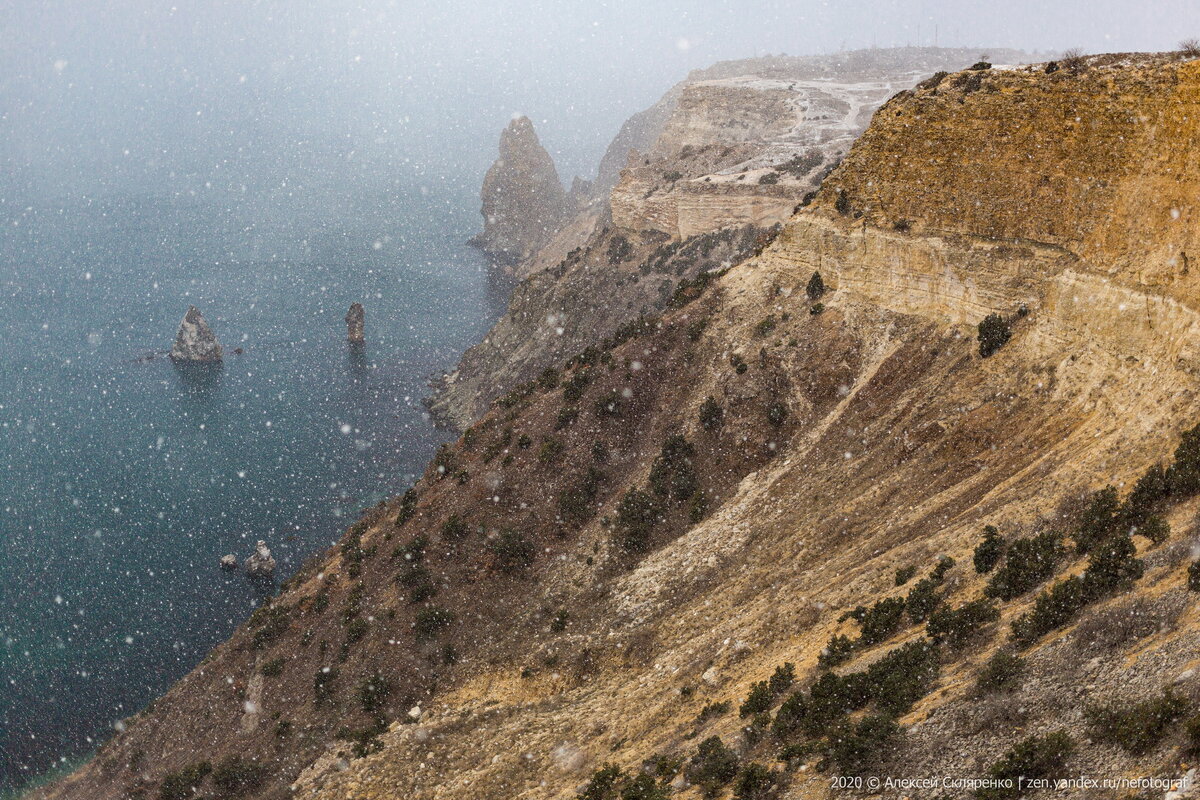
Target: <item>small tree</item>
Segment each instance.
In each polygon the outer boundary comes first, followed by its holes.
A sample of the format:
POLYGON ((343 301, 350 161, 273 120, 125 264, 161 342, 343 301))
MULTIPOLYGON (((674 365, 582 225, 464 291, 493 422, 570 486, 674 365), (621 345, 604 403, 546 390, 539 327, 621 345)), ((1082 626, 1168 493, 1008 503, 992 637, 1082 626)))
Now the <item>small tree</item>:
POLYGON ((1179 53, 1186 59, 1195 59, 1200 58, 1200 39, 1193 38, 1189 38, 1180 42, 1178 48, 1179 53))
POLYGON ((1011 339, 1011 328, 1007 320, 999 314, 992 313, 979 323, 978 328, 979 354, 984 358, 989 357, 1006 344, 1011 339))
POLYGON ((975 570, 978 574, 985 574, 991 572, 1002 557, 1005 545, 1004 540, 994 526, 989 525, 984 528, 984 539, 976 548, 973 555, 973 563, 975 570))
POLYGON ((723 424, 724 410, 714 397, 710 396, 702 403, 699 412, 699 421, 702 428, 706 431, 712 432, 720 428, 723 424))
POLYGON ((806 293, 811 303, 814 302, 822 297, 826 293, 826 288, 822 277, 819 271, 814 271, 806 286, 806 293))

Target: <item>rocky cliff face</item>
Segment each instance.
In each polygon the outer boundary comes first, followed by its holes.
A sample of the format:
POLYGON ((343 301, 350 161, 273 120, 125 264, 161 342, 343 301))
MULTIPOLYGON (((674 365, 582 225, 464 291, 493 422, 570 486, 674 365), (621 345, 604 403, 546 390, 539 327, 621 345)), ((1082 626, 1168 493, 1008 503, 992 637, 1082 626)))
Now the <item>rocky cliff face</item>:
POLYGON ((501 134, 499 157, 486 174, 481 194, 483 204, 484 230, 471 241, 499 263, 512 264, 531 257, 553 236, 568 210, 567 199, 551 157, 541 145, 529 119, 522 116, 513 120, 501 134))
MULTIPOLYGON (((979 57, 976 51, 926 48, 900 48, 808 58, 772 57, 726 62, 693 73, 650 108, 628 121, 605 155, 595 187, 612 190, 572 217, 536 255, 512 267, 523 283, 514 294, 507 314, 480 344, 467 352, 454 372, 439 385, 431 408, 442 418, 460 427, 470 424, 497 397, 643 313, 661 311, 673 287, 662 288, 664 281, 694 278, 698 264, 672 275, 632 280, 631 269, 643 275, 662 271, 647 265, 657 247, 747 226, 765 231, 785 221, 839 161, 884 99, 939 70, 964 67, 979 57), (625 168, 611 175, 619 156, 625 168), (614 240, 626 245, 609 249, 614 240)), ((1004 51, 996 56, 1015 60, 1016 54, 1004 51)))
MULTIPOLYGON (((1198 279, 1191 269, 1200 176, 1200 62, 1166 57, 1100 57, 1069 70, 963 71, 889 102, 810 205, 791 217, 772 245, 725 273, 688 284, 663 310, 506 399, 438 455, 414 491, 369 511, 331 551, 313 560, 227 644, 101 749, 92 762, 39 796, 69 798, 151 797, 191 779, 209 795, 238 778, 246 796, 325 798, 566 798, 576 796, 606 763, 619 768, 618 788, 645 770, 661 793, 688 800, 770 784, 781 798, 859 797, 832 786, 831 775, 974 779, 1002 772, 1035 748, 1044 776, 1179 778, 1188 769, 1191 743, 1181 721, 1200 712, 1195 593, 1185 589, 1198 545, 1200 457, 1187 430, 1200 421, 1194 355, 1198 279), (1022 536, 1063 535, 1046 571, 1016 591, 995 592, 998 576, 1020 573, 1022 536), (1147 508, 1161 522, 1127 527, 1102 513, 1090 493, 1113 484, 1124 509, 1147 508), (990 312, 1006 315, 1012 339, 981 359, 974 324, 990 312), (1106 560, 1075 549, 1098 524, 1129 552, 1106 560), (986 524, 1009 543, 990 573, 972 566, 986 524), (805 291, 816 269, 829 289, 818 298, 805 291), (1168 479, 1138 480, 1169 462, 1168 479), (1139 709, 1118 727, 1110 714, 1139 709)), ((1083 787, 1034 792, 1036 799, 1122 797, 1083 787)))

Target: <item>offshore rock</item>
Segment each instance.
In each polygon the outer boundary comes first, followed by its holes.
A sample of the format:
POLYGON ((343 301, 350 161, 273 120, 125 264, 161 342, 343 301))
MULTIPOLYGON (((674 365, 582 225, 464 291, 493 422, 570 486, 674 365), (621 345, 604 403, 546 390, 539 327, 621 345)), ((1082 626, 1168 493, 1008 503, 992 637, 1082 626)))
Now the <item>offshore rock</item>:
POLYGON ((179 327, 176 339, 169 354, 171 359, 175 361, 206 362, 217 362, 222 360, 223 350, 203 316, 195 306, 190 305, 179 327))
POLYGON ((529 119, 523 116, 513 120, 501 134, 499 157, 486 174, 481 193, 485 230, 470 241, 498 263, 512 264, 530 257, 554 235, 567 213, 567 198, 550 155, 541 145, 529 119))
POLYGON ((276 562, 266 544, 263 540, 258 540, 256 544, 255 553, 246 559, 244 563, 245 571, 248 577, 270 577, 273 573, 276 566, 276 562))
POLYGON ((363 305, 355 301, 350 307, 345 317, 345 321, 347 325, 347 338, 350 343, 364 343, 364 326, 365 314, 363 305))
POLYGON ((220 566, 223 570, 232 571, 236 570, 239 565, 235 556, 231 554, 226 554, 220 558, 220 566))

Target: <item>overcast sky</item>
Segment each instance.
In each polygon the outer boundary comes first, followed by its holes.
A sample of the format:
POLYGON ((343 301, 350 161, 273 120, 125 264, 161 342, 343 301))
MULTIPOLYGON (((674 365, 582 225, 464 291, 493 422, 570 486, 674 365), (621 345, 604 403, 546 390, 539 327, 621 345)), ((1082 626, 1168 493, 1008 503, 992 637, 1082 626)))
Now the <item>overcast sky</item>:
POLYGON ((308 186, 446 181, 475 185, 495 152, 497 134, 514 112, 530 114, 567 180, 575 173, 591 174, 605 145, 628 115, 648 105, 690 69, 724 59, 783 52, 798 55, 860 47, 934 43, 955 46, 1097 51, 1171 49, 1181 38, 1200 35, 1200 3, 1195 0, 894 0, 691 2, 671 0, 435 2, 320 0, 173 0, 0 0, 0 157, 7 180, 0 188, 9 197, 27 192, 177 191, 190 186, 231 187, 291 183, 308 186))

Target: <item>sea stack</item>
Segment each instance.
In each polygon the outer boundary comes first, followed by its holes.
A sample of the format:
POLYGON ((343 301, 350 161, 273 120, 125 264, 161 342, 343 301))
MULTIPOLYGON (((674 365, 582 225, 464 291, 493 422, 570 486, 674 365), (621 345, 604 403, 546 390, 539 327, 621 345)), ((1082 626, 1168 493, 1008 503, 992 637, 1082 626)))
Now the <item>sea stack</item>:
POLYGON ((349 342, 355 344, 361 344, 365 342, 364 333, 364 324, 365 314, 363 305, 355 301, 350 307, 345 317, 345 321, 347 325, 347 337, 349 342))
POLYGON ((276 566, 276 562, 266 544, 263 540, 258 540, 256 544, 255 553, 248 557, 244 563, 245 574, 249 577, 271 577, 276 566))
POLYGON ((223 350, 203 316, 195 306, 190 305, 179 327, 175 342, 170 352, 170 358, 175 361, 186 362, 218 362, 222 360, 223 350))
POLYGON ((500 136, 499 157, 485 175, 481 194, 484 230, 469 242, 484 251, 496 263, 513 264, 529 257, 550 239, 567 213, 567 199, 551 157, 541 145, 528 117, 521 116, 513 119, 500 136))
POLYGON ((238 566, 237 558, 232 554, 226 554, 220 558, 220 567, 224 570, 231 571, 235 571, 238 566))

